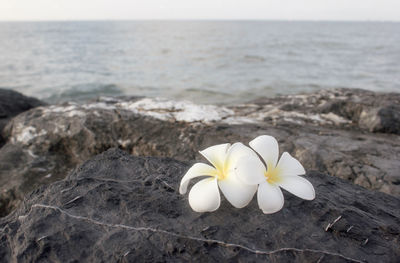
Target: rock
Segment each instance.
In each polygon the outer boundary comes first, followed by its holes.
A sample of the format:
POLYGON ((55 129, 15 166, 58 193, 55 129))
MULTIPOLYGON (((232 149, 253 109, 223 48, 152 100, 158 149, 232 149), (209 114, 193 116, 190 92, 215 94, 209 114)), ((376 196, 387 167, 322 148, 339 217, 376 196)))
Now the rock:
POLYGON ((400 105, 388 105, 388 106, 369 109, 370 110, 365 110, 361 112, 360 117, 359 123, 361 127, 370 131, 371 132, 375 132, 392 133, 399 134, 400 128, 400 105))
MULTIPOLYGON (((285 121, 321 125, 330 124, 336 126, 356 128, 373 132, 400 134, 400 93, 380 93, 358 89, 342 89, 324 90, 311 94, 303 94, 280 96, 273 98, 261 98, 253 102, 255 111, 250 114, 254 118, 268 118, 274 120, 287 119, 285 121)), ((239 106, 239 115, 243 112, 239 106)), ((252 109, 246 105, 245 108, 252 109)), ((245 115, 249 115, 247 110, 245 115)))
POLYGON ((400 143, 399 136, 395 134, 373 133, 363 130, 344 113, 323 111, 318 109, 323 97, 327 100, 332 96, 336 98, 347 98, 349 90, 337 91, 331 95, 324 91, 319 94, 278 97, 276 102, 260 102, 230 107, 220 107, 209 105, 198 105, 188 102, 173 102, 161 99, 139 98, 104 98, 81 105, 70 103, 35 108, 17 116, 8 124, 3 133, 8 143, 0 149, 0 216, 6 215, 22 200, 24 195, 41 185, 50 183, 61 179, 80 163, 112 147, 119 147, 134 155, 149 156, 172 157, 181 160, 193 160, 201 158, 198 151, 215 144, 240 141, 246 144, 260 134, 269 134, 278 138, 282 151, 288 151, 301 161, 307 170, 315 170, 345 179, 370 189, 374 189, 400 197, 400 165, 398 161, 400 154, 400 143))
POLYGON ((0 221, 0 257, 5 262, 169 262, 193 261, 198 262, 318 262, 396 262, 400 256, 400 199, 385 194, 364 189, 337 178, 314 172, 305 176, 312 182, 316 190, 316 200, 306 201, 285 192, 285 206, 280 212, 270 215, 263 214, 257 205, 256 197, 246 208, 236 209, 222 198, 221 207, 213 213, 197 213, 192 211, 185 196, 179 195, 178 188, 181 177, 190 166, 186 163, 169 158, 133 157, 118 149, 112 149, 86 162, 63 180, 38 189, 29 195, 19 209, 0 221))
POLYGON ((39 107, 16 117, 11 121, 4 131, 4 136, 7 140, 7 144, 0 149, 0 216, 6 215, 19 202, 14 199, 22 200, 23 196, 37 187, 63 178, 73 168, 87 159, 112 147, 119 147, 130 150, 133 154, 150 155, 175 156, 178 152, 182 157, 186 153, 189 158, 195 157, 192 149, 185 145, 184 137, 181 142, 176 136, 184 129, 193 129, 184 123, 191 122, 198 122, 200 118, 205 119, 204 123, 219 120, 230 111, 226 109, 213 106, 196 105, 188 102, 173 103, 169 101, 160 99, 150 99, 128 98, 124 100, 105 99, 82 105, 71 103, 39 107))
POLYGON ((35 107, 40 106, 45 104, 37 99, 31 97, 27 97, 18 92, 10 90, 0 88, 0 148, 4 144, 4 140, 2 136, 1 137, 1 132, 11 117, 35 107))

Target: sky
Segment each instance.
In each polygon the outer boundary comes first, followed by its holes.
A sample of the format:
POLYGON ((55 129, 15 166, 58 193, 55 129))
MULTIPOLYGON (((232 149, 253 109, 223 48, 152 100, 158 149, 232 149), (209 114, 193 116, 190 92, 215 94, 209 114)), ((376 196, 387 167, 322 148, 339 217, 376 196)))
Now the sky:
POLYGON ((0 0, 0 21, 64 20, 136 20, 167 19, 182 20, 191 19, 195 20, 199 19, 212 20, 216 19, 231 20, 239 19, 248 20, 351 20, 400 21, 400 0, 0 0))

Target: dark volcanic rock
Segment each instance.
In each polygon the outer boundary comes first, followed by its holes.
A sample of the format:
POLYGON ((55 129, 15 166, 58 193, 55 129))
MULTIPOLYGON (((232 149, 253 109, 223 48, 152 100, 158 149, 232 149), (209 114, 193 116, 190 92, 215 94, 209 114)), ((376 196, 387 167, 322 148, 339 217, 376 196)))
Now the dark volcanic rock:
POLYGON ((145 99, 139 101, 135 98, 126 101, 122 100, 107 100, 80 105, 71 103, 67 104, 39 107, 14 118, 4 130, 4 135, 8 143, 0 149, 0 216, 6 215, 22 199, 24 194, 43 184, 47 184, 63 178, 73 168, 87 159, 112 147, 119 147, 125 149, 136 155, 183 156, 187 159, 194 159, 196 151, 188 143, 191 138, 190 134, 193 127, 189 122, 196 121, 195 125, 200 125, 197 121, 203 119, 212 121, 225 112, 214 106, 206 106, 208 116, 200 109, 204 107, 186 103, 181 104, 169 101, 145 99), (175 107, 175 112, 168 107, 175 107), (152 110, 147 107, 157 107, 152 110), (215 114, 209 111, 215 109, 215 114))
POLYGON ((38 106, 44 105, 44 103, 36 99, 31 97, 27 97, 15 91, 0 88, 0 148, 4 144, 4 140, 2 136, 2 132, 1 132, 11 117, 13 117, 18 114, 25 111, 38 106))
MULTIPOLYGON (((81 105, 71 103, 36 108, 19 115, 12 120, 3 131, 8 143, 0 149, 0 216, 5 215, 15 207, 25 194, 39 186, 61 179, 70 171, 85 160, 112 147, 119 147, 135 155, 172 157, 181 160, 193 160, 200 157, 198 151, 214 144, 239 141, 246 143, 262 134, 270 134, 277 138, 283 151, 288 151, 301 161, 308 171, 312 169, 348 180, 367 188, 374 189, 400 197, 400 178, 399 169, 400 143, 399 136, 395 134, 371 133, 360 128, 359 123, 352 120, 357 107, 352 110, 340 106, 321 107, 332 97, 332 101, 347 98, 356 101, 355 96, 351 97, 348 90, 338 90, 333 92, 322 91, 317 94, 285 96, 277 98, 277 102, 261 102, 228 108, 147 98, 121 99, 104 99, 81 105)), ((361 91, 356 90, 357 98, 362 97, 361 91)), ((371 92, 366 92, 366 99, 371 92)), ((382 105, 389 102, 381 101, 382 105)))
POLYGON ((188 168, 188 164, 168 158, 133 157, 117 149, 112 149, 87 162, 63 180, 41 188, 29 195, 21 208, 4 218, 0 219, 0 258, 5 262, 183 262, 191 261, 204 262, 395 262, 400 258, 400 199, 385 194, 370 191, 333 177, 314 172, 306 176, 316 188, 316 200, 306 201, 285 193, 285 205, 281 211, 272 215, 263 215, 254 199, 248 207, 236 210, 226 200, 222 200, 221 207, 214 213, 195 213, 190 208, 186 196, 179 195, 178 188, 181 177, 188 168))

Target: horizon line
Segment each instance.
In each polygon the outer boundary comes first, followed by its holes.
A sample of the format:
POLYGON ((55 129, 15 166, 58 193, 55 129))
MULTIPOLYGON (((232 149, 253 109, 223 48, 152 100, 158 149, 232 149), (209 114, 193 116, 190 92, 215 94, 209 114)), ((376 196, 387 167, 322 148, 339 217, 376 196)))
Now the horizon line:
POLYGON ((392 23, 396 23, 400 22, 400 20, 387 20, 367 19, 363 20, 359 19, 351 20, 342 19, 344 20, 328 19, 264 19, 260 18, 250 19, 241 18, 223 19, 219 18, 205 19, 200 18, 198 19, 194 19, 176 18, 172 19, 168 18, 162 18, 160 19, 51 19, 19 20, 4 20, 0 19, 0 23, 5 22, 5 23, 20 22, 125 22, 155 22, 159 21, 178 22, 192 22, 190 21, 197 22, 236 22, 234 21, 243 22, 373 22, 392 23))

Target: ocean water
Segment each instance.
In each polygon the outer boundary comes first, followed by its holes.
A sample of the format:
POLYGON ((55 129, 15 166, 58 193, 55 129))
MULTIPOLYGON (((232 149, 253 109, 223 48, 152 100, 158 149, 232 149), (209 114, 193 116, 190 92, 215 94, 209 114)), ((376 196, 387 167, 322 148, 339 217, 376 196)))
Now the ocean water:
POLYGON ((102 95, 111 96, 132 95, 186 99, 201 103, 231 104, 244 102, 263 96, 273 96, 341 87, 366 89, 370 90, 400 92, 400 23, 366 22, 289 22, 267 21, 136 21, 98 22, 0 22, 0 87, 12 89, 40 98, 52 103, 70 100, 82 101, 102 95))

